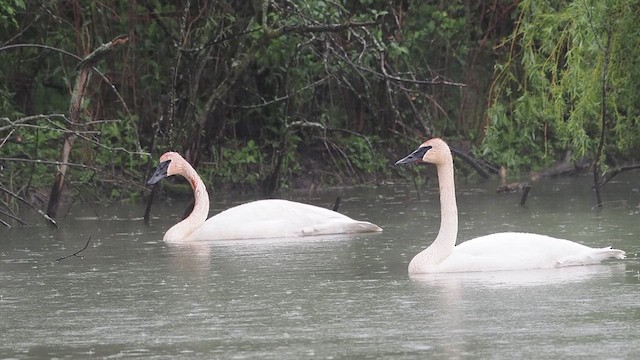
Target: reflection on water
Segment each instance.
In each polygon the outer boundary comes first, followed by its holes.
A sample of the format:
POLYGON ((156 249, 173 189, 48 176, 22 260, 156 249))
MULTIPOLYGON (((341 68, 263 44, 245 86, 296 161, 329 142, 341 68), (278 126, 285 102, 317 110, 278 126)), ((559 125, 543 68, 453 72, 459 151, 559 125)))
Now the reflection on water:
MULTIPOLYGON (((407 262, 435 238, 439 221, 438 193, 431 186, 418 201, 412 186, 387 186, 378 189, 343 189, 341 210, 352 217, 370 220, 384 227, 383 233, 303 238, 168 244, 161 241, 162 235, 176 220, 186 203, 157 204, 150 227, 142 223, 143 206, 121 206, 102 209, 73 208, 57 232, 40 225, 0 231, 0 358, 111 357, 300 359, 305 358, 496 358, 637 358, 640 354, 640 266, 637 260, 640 209, 630 206, 592 212, 588 178, 536 183, 525 208, 517 206, 518 195, 495 195, 494 184, 459 184, 460 236, 462 240, 498 231, 529 231, 573 239, 590 246, 613 246, 627 251, 630 258, 601 265, 557 269, 424 275, 409 278, 407 262), (90 235, 92 239, 82 258, 74 257, 54 262, 82 248, 90 235)), ((636 180, 630 177, 607 188, 608 200, 626 199, 629 203, 640 203, 636 180)), ((330 207, 335 193, 300 200, 330 207)), ((215 199, 218 211, 246 199, 215 199)))
POLYGON ((434 286, 440 286, 453 289, 463 286, 508 287, 506 288, 558 285, 588 281, 597 278, 614 278, 624 276, 625 264, 616 263, 587 266, 578 266, 562 268, 529 270, 452 273, 430 274, 410 274, 411 279, 419 283, 434 286))

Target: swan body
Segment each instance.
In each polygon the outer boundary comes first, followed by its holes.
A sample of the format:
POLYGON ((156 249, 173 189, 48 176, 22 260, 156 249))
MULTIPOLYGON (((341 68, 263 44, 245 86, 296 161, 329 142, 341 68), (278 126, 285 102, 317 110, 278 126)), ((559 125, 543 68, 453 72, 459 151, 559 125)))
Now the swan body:
POLYGON ((276 199, 260 200, 240 205, 223 211, 207 220, 209 209, 209 198, 204 184, 195 170, 182 156, 174 152, 167 152, 161 156, 159 166, 146 184, 154 185, 166 176, 181 175, 189 181, 194 192, 195 202, 192 213, 186 218, 169 229, 165 234, 163 239, 168 242, 208 240, 227 240, 288 237, 352 233, 379 232, 383 229, 369 222, 356 220, 334 211, 311 205, 285 200, 276 199))
POLYGON ((434 138, 425 142, 415 151, 397 162, 396 165, 422 162, 436 164, 440 191, 441 215, 440 231, 432 244, 413 258, 409 265, 409 274, 431 273, 536 269, 595 264, 609 258, 623 259, 626 252, 609 247, 601 248, 593 248, 568 240, 530 233, 508 232, 491 234, 466 241, 456 246, 458 226, 458 219, 453 170, 453 160, 450 149, 442 139, 434 138))
POLYGON ((206 222, 191 233, 187 239, 192 240, 211 240, 214 234, 216 239, 248 239, 282 237, 291 237, 379 231, 379 227, 367 222, 357 221, 337 212, 308 204, 278 199, 268 199, 255 201, 237 206, 226 210, 210 218, 206 222))

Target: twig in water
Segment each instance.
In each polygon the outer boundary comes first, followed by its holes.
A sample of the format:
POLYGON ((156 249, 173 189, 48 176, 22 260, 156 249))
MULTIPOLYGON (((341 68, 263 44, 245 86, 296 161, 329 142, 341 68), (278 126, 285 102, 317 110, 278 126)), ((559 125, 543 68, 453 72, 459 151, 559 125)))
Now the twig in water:
POLYGON ((341 198, 340 196, 337 196, 333 207, 333 211, 337 212, 340 204, 341 198))
POLYGON ((609 208, 618 209, 627 209, 631 208, 631 207, 627 200, 617 200, 613 201, 603 202, 597 205, 595 205, 590 209, 595 211, 597 207, 599 209, 605 206, 609 208))
POLYGON ((524 184, 523 185, 523 191, 520 202, 520 206, 525 206, 526 201, 530 190, 531 189, 531 185, 527 183, 526 183, 524 184))
POLYGON ((55 260, 57 262, 70 257, 74 256, 84 259, 84 256, 79 256, 78 254, 83 251, 87 248, 91 240, 91 236, 90 235, 84 247, 78 251, 72 254, 65 256, 62 257, 55 260))

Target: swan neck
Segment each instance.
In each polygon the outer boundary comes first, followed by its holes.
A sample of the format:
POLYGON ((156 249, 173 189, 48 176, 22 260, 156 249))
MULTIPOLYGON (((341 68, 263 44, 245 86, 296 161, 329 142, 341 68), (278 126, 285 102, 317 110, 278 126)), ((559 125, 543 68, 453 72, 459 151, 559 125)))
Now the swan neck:
POLYGON ((455 192, 454 173, 452 165, 446 164, 448 165, 443 165, 438 168, 438 176, 440 193, 441 211, 441 224, 455 224, 456 234, 457 232, 457 221, 458 217, 457 208, 457 204, 455 192))
POLYGON ((204 224, 207 218, 209 210, 209 197, 205 186, 202 180, 195 170, 188 162, 184 161, 181 171, 178 173, 188 180, 193 190, 195 200, 192 212, 184 219, 175 225, 167 231, 164 237, 164 241, 180 241, 185 239, 195 230, 204 224))
POLYGON ((448 163, 437 166, 440 195, 441 216, 440 223, 440 228, 437 236, 430 248, 433 253, 435 262, 439 262, 443 260, 453 252, 457 238, 458 226, 458 216, 455 190, 453 164, 448 163))

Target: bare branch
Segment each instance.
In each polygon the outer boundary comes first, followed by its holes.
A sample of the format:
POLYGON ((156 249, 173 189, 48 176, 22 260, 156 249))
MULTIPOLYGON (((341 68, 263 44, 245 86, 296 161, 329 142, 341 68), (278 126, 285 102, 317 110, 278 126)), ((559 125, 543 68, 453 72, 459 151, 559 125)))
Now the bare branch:
POLYGON ((280 102, 285 101, 307 90, 312 89, 326 82, 330 78, 327 76, 312 83, 290 94, 289 94, 269 100, 261 98, 262 103, 253 105, 240 105, 226 104, 231 107, 245 109, 251 109, 265 106, 280 102))
POLYGON ((4 138, 0 144, 0 148, 2 148, 4 145, 15 131, 15 129, 11 129, 10 133, 4 138))
MULTIPOLYGON (((1 214, 10 218, 11 218, 16 221, 21 225, 27 225, 27 223, 18 217, 12 214, 5 211, 0 210, 0 214, 1 214)), ((2 220, 3 225, 4 225, 9 228, 11 228, 11 226, 7 223, 3 221, 2 220)))
POLYGON ((278 28, 275 32, 276 37, 284 35, 290 33, 296 33, 300 34, 309 33, 315 33, 338 32, 353 28, 357 28, 377 25, 379 23, 375 21, 370 21, 368 22, 351 22, 343 24, 334 24, 312 25, 286 25, 278 28))
POLYGON ((322 130, 326 130, 326 127, 322 124, 317 122, 301 121, 295 121, 286 125, 287 130, 288 129, 294 127, 303 127, 316 128, 322 130))
POLYGON ((30 207, 44 218, 50 224, 57 228, 58 228, 57 222, 46 214, 41 210, 39 209, 34 205, 25 199, 16 194, 11 191, 0 185, 0 191, 2 191, 19 200, 24 203, 30 207))
POLYGON ((61 166, 64 165, 66 166, 77 167, 94 171, 98 172, 100 171, 96 168, 82 164, 72 163, 66 162, 35 159, 15 158, 9 157, 0 157, 0 161, 24 162, 41 164, 61 166))
POLYGON ((63 114, 49 114, 45 115, 41 114, 39 115, 35 115, 24 117, 12 122, 9 118, 4 117, 0 118, 0 120, 4 120, 10 124, 2 127, 0 127, 0 131, 2 131, 14 128, 22 124, 29 122, 33 120, 45 119, 49 119, 52 117, 60 117, 66 120, 66 116, 63 114))
MULTIPOLYGON (((100 120, 82 124, 72 124, 68 118, 62 114, 50 114, 48 115, 35 115, 19 119, 13 122, 7 118, 0 118, 10 124, 2 127, 0 127, 0 131, 21 127, 38 129, 52 131, 65 134, 71 134, 79 137, 97 146, 110 151, 120 151, 132 155, 151 156, 148 152, 142 151, 139 146, 137 151, 133 151, 126 149, 123 147, 112 147, 102 144, 100 141, 85 135, 98 135, 102 132, 95 130, 72 130, 62 127, 55 123, 51 122, 51 117, 59 117, 75 127, 86 127, 90 124, 118 121, 121 120, 100 120), (51 123, 55 128, 31 124, 26 124, 26 122, 39 119, 45 119, 51 123)), ((0 149, 8 139, 8 136, 0 145, 0 149)), ((64 162, 59 162, 59 165, 64 165, 64 162)))
POLYGON ((640 169, 640 164, 628 164, 630 165, 625 165, 617 167, 608 171, 602 175, 600 181, 597 186, 602 187, 610 181, 616 176, 622 173, 627 171, 640 169))
MULTIPOLYGON (((16 48, 37 48, 54 51, 66 55, 82 62, 83 58, 59 48, 54 47, 45 45, 35 44, 15 44, 11 45, 0 47, 0 52, 16 48)), ((98 74, 103 81, 108 84, 120 102, 124 109, 128 117, 131 119, 132 115, 126 103, 111 81, 99 70, 95 67, 92 66, 91 69, 98 74)), ((136 136, 136 144, 138 148, 139 152, 141 148, 138 140, 139 136, 136 136)), ((121 37, 117 37, 112 41, 122 40, 121 37)), ((119 41, 117 45, 121 45, 121 41, 119 41)))
POLYGON ((84 58, 76 65, 76 69, 80 69, 84 66, 94 67, 92 66, 105 55, 113 50, 115 47, 120 46, 128 42, 128 35, 119 35, 112 40, 108 42, 101 45, 84 58))
MULTIPOLYGON (((119 181, 123 182, 128 183, 139 189, 139 190, 148 191, 148 188, 140 185, 136 182, 117 177, 110 173, 106 171, 83 164, 66 162, 35 159, 16 158, 8 157, 0 157, 0 161, 9 161, 20 162, 35 163, 47 165, 64 166, 75 167, 93 171, 102 174, 106 174, 112 177, 115 181, 119 181)), ((13 195, 13 192, 8 194, 13 195)))
POLYGON ((72 254, 58 258, 59 259, 57 259, 53 261, 58 262, 64 259, 66 259, 73 256, 78 257, 82 259, 84 259, 84 256, 79 256, 78 254, 83 251, 87 248, 91 240, 91 236, 90 235, 84 247, 81 249, 72 254))
POLYGON ((74 54, 61 49, 50 46, 38 44, 11 44, 13 45, 9 45, 1 47, 0 48, 0 52, 11 49, 18 48, 30 47, 35 48, 39 48, 58 52, 76 59, 82 62, 82 58, 74 54))

